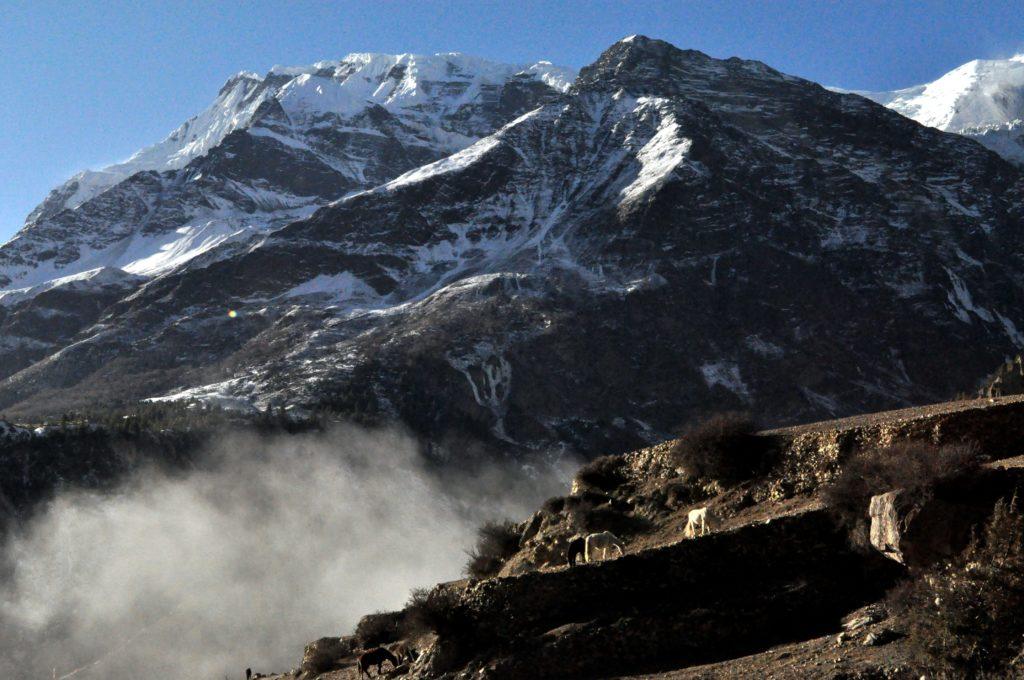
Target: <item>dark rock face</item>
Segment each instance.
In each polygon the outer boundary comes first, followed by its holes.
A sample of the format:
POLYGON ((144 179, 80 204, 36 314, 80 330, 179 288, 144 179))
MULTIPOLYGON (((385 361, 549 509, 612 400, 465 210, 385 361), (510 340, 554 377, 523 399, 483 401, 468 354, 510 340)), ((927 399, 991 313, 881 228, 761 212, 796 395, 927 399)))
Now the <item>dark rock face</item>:
POLYGON ((957 511, 956 507, 939 499, 914 497, 902 490, 896 490, 872 497, 869 512, 871 518, 870 541, 873 547, 887 557, 907 566, 920 567, 929 565, 941 556, 947 557, 956 553, 955 547, 964 547, 961 543, 964 535, 968 535, 974 517, 957 511))
MULTIPOLYGON (((719 60, 638 36, 614 45, 581 74, 569 92, 458 154, 366 192, 350 196, 250 243, 227 242, 150 282, 106 311, 99 325, 58 356, 28 368, 0 383, 0 405, 17 413, 72 406, 112 388, 126 399, 206 385, 190 394, 227 394, 257 403, 324 405, 371 418, 400 419, 438 444, 470 434, 522 451, 565 446, 589 453, 625 450, 662 437, 694 414, 723 409, 752 411, 768 422, 792 422, 939 400, 958 392, 1023 345, 1022 177, 1018 169, 969 140, 923 127, 858 96, 838 94, 751 61, 719 60)), ((521 110, 535 83, 494 95, 501 111, 521 110)), ((291 182, 241 153, 228 159, 269 182, 291 182)), ((289 191, 323 190, 332 180, 304 172, 289 191)), ((388 125, 386 112, 366 111, 388 125)))
POLYGON ((302 671, 314 674, 319 674, 335 669, 338 659, 352 653, 354 647, 352 638, 325 637, 317 640, 307 645, 304 651, 302 662, 300 667, 302 671))
POLYGON ((1019 469, 987 469, 957 483, 941 485, 936 489, 927 493, 914 493, 899 489, 875 496, 870 501, 870 543, 878 552, 912 569, 924 569, 958 554, 967 547, 975 530, 991 513, 996 502, 1013 496, 1022 477, 1019 469))

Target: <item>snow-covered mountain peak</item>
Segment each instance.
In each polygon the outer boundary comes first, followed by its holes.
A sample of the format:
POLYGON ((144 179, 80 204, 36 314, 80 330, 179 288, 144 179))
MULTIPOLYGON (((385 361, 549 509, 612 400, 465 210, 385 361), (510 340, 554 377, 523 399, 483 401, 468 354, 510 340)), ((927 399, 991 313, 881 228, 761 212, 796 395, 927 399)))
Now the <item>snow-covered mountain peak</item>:
POLYGON ((57 278, 100 267, 116 267, 134 275, 159 276, 224 243, 243 241, 307 215, 325 203, 384 183, 408 171, 460 151, 528 111, 566 92, 576 72, 547 62, 505 64, 454 52, 437 55, 353 53, 342 59, 292 67, 275 67, 263 77, 245 70, 225 81, 211 105, 158 143, 139 150, 131 158, 98 171, 82 172, 57 189, 31 214, 24 228, 0 250, 0 284, 7 289, 30 289, 57 278))
POLYGON ((611 47, 563 93, 544 78, 569 80, 550 64, 498 65, 462 55, 364 54, 237 79, 224 89, 210 118, 228 127, 253 105, 252 115, 181 170, 137 173, 84 204, 42 220, 0 249, 0 287, 12 293, 0 307, 0 325, 13 349, 0 354, 0 408, 60 412, 107 398, 228 399, 262 408, 284 404, 408 420, 434 442, 476 431, 525 450, 544 451, 560 440, 594 452, 617 440, 661 436, 698 406, 810 417, 906 403, 948 393, 1023 346, 1020 286, 1021 172, 968 140, 921 126, 860 97, 833 93, 755 61, 717 59, 636 35, 611 47), (566 356, 594 357, 566 373, 566 356))
MULTIPOLYGON (((348 118, 376 105, 391 111, 402 109, 421 111, 419 127, 433 127, 437 119, 453 114, 463 106, 481 104, 514 78, 536 81, 564 93, 576 77, 576 70, 542 61, 531 64, 505 64, 455 52, 431 55, 364 53, 352 53, 339 60, 321 61, 306 66, 275 66, 264 76, 243 70, 228 78, 209 107, 180 126, 160 142, 136 151, 128 160, 97 170, 84 170, 56 189, 27 218, 26 225, 68 209, 73 209, 137 172, 178 170, 209 151, 233 131, 249 127, 263 104, 275 98, 299 126, 328 113, 338 118, 348 118)), ((446 143, 455 145, 450 152, 466 146, 484 133, 479 128, 470 135, 442 135, 446 143)))
POLYGON ((228 79, 218 92, 218 96, 222 95, 236 85, 240 81, 250 80, 262 82, 263 78, 257 73, 252 71, 243 70, 238 72, 228 79))
POLYGON ((1024 117, 1024 54, 1005 59, 976 59, 961 65, 932 82, 899 90, 878 92, 862 91, 857 92, 927 126, 974 137, 987 146, 1011 160, 1024 163, 1024 141, 1022 137, 1021 122, 1024 117))

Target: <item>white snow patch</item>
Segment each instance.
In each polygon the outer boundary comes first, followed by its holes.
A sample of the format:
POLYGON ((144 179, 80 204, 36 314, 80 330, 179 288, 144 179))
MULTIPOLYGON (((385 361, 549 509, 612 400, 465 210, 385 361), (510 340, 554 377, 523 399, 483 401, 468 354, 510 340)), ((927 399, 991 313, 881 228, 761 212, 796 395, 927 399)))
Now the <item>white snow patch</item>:
POLYGON ((492 431, 504 440, 511 441, 505 430, 504 419, 507 409, 507 401, 511 390, 512 372, 510 362, 489 342, 481 342, 474 346, 471 352, 461 357, 453 357, 450 353, 447 357, 450 365, 465 376, 477 404, 491 411, 495 421, 492 431))
POLYGON ((784 350, 780 347, 764 339, 757 335, 749 335, 744 340, 744 344, 750 349, 761 356, 777 358, 783 356, 784 350))
POLYGON ((321 274, 286 291, 281 296, 287 298, 320 295, 329 296, 334 302, 357 301, 367 302, 379 298, 378 294, 371 287, 348 271, 330 275, 321 274))
POLYGON ((739 368, 734 362, 724 361, 702 363, 700 370, 708 387, 720 386, 725 388, 745 399, 749 399, 750 395, 749 389, 742 379, 739 368))
MULTIPOLYGON (((669 113, 661 120, 658 130, 651 138, 636 154, 636 158, 640 165, 640 169, 635 180, 621 191, 621 203, 631 202, 663 183, 686 158, 692 146, 692 140, 681 135, 681 130, 674 115, 669 113)), ((638 98, 638 109, 648 106, 658 107, 661 100, 653 98, 638 98)))
POLYGON ((839 405, 835 400, 827 396, 821 394, 805 386, 801 386, 800 389, 805 398, 813 404, 822 408, 833 415, 839 413, 839 405))
POLYGON ((972 296, 965 282, 951 270, 945 268, 954 289, 947 294, 947 298, 954 308, 955 316, 965 323, 971 323, 970 312, 975 314, 984 321, 991 322, 995 320, 991 312, 985 308, 977 306, 973 301, 972 296))
POLYGON ((254 412, 258 410, 251 400, 233 393, 244 384, 241 379, 232 379, 225 381, 186 389, 163 396, 150 398, 143 400, 149 402, 173 402, 180 401, 207 404, 225 409, 246 412, 254 412))
POLYGON ((1013 321, 996 311, 996 315, 1003 327, 1010 340, 1019 348, 1024 347, 1024 338, 1018 330, 1013 321))
POLYGON ((144 279, 129 274, 122 270, 114 267, 100 267, 49 280, 39 285, 0 291, 0 306, 11 306, 50 290, 64 287, 78 289, 112 286, 120 286, 129 287, 139 283, 144 279))
POLYGON ((469 166, 484 156, 487 152, 496 147, 502 142, 498 137, 488 137, 453 155, 430 164, 414 169, 383 185, 379 190, 390 191, 403 186, 420 182, 435 176, 456 172, 469 166))
POLYGON ((960 259, 966 263, 973 266, 979 267, 983 267, 982 262, 972 257, 962 250, 959 246, 955 246, 955 252, 960 259))

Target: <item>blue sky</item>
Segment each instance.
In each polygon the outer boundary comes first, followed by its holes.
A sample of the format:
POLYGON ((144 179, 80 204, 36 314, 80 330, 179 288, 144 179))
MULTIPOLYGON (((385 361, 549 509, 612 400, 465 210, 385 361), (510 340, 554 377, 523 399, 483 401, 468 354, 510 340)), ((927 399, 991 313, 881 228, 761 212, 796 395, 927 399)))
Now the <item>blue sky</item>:
POLYGON ((223 2, 194 2, 5 0, 0 19, 0 240, 9 237, 48 190, 80 169, 122 160, 139 147, 157 141, 210 102, 226 78, 240 70, 264 72, 275 64, 301 64, 340 57, 351 51, 416 52, 460 51, 502 61, 530 62, 542 59, 578 67, 591 62, 609 43, 638 32, 719 57, 738 56, 759 59, 778 69, 827 84, 866 89, 893 89, 929 80, 970 59, 1003 57, 1024 51, 1024 12, 1020 1, 948 2, 917 0, 910 2, 797 0, 648 2, 483 0, 467 1, 223 2))

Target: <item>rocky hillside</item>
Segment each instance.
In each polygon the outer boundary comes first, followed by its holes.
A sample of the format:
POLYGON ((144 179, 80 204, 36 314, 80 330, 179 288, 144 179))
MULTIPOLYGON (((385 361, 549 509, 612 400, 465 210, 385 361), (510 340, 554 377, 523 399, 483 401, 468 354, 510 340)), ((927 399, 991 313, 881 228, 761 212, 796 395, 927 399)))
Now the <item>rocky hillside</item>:
MULTIPOLYGON (((966 568, 980 580, 1000 542, 1024 549, 1024 518, 1014 504, 991 513, 1024 481, 1019 458, 1010 459, 1024 434, 1024 400, 1015 397, 959 402, 756 433, 743 446, 760 446, 767 466, 741 480, 693 474, 687 452, 696 438, 730 456, 743 454, 720 436, 692 431, 681 440, 624 455, 604 457, 580 470, 569 497, 550 499, 534 516, 514 527, 515 544, 498 575, 444 584, 414 595, 405 611, 365 617, 353 635, 321 639, 309 646, 298 669, 270 677, 333 680, 355 678, 358 652, 383 644, 397 652, 415 648, 414 658, 387 675, 420 678, 596 678, 633 676, 655 678, 752 677, 859 678, 975 677, 984 669, 1006 672, 1018 661, 996 655, 997 637, 981 638, 993 655, 975 655, 966 642, 948 653, 931 645, 948 643, 941 632, 973 605, 956 601, 960 580, 945 581, 963 549, 974 559, 966 568), (889 472, 922 466, 893 490, 886 479, 866 477, 872 486, 859 494, 854 515, 845 515, 841 502, 853 496, 835 491, 865 459, 889 472), (625 550, 570 567, 565 562, 569 538, 610 529, 622 539, 625 550), (926 584, 948 588, 946 604, 909 605, 926 584), (687 516, 705 507, 710 531, 693 531, 687 516), (950 454, 968 443, 987 456, 989 463, 950 454)), ((1008 620, 989 611, 963 639, 997 635, 1008 620)), ((1006 597, 995 578, 981 597, 1006 597)), ((1019 626, 1014 624, 1008 649, 1019 651, 1019 626)))
MULTIPOLYGON (((147 212, 150 187, 178 207, 193 199, 207 211, 227 205, 210 193, 267 182, 277 195, 304 196, 300 208, 341 197, 302 220, 260 227, 258 239, 211 240, 201 253, 138 284, 97 314, 84 314, 48 343, 41 331, 6 364, 10 373, 0 384, 0 406, 14 414, 52 412, 115 399, 196 399, 249 408, 272 405, 334 409, 370 420, 400 420, 437 445, 478 438, 518 451, 622 451, 662 439, 691 414, 724 408, 750 410, 773 422, 792 422, 937 400, 970 386, 1024 344, 1021 297, 1022 171, 972 141, 919 125, 861 97, 833 92, 749 60, 722 60, 636 35, 614 44, 561 94, 548 67, 517 72, 496 96, 502 115, 458 108, 443 137, 467 142, 504 116, 510 122, 461 151, 362 192, 350 193, 425 160, 407 150, 425 148, 417 104, 395 115, 373 106, 360 113, 359 144, 385 139, 366 130, 379 115, 403 149, 400 162, 357 181, 338 165, 341 153, 377 158, 381 147, 354 147, 356 137, 315 141, 317 112, 300 138, 288 136, 305 108, 289 108, 289 94, 318 79, 325 94, 355 66, 341 65, 263 80, 279 88, 247 131, 235 131, 180 171, 139 173, 87 202, 34 225, 5 247, 10 280, 27 281, 47 268, 68 265, 120 238, 114 215, 148 214, 142 233, 177 234, 183 222, 147 212), (82 219, 102 207, 101 231, 69 225, 61 234, 94 234, 60 241, 39 265, 18 254, 58 221, 82 219)), ((391 89, 412 71, 395 67, 384 74, 391 89)), ((462 73, 458 61, 443 73, 462 73)))

